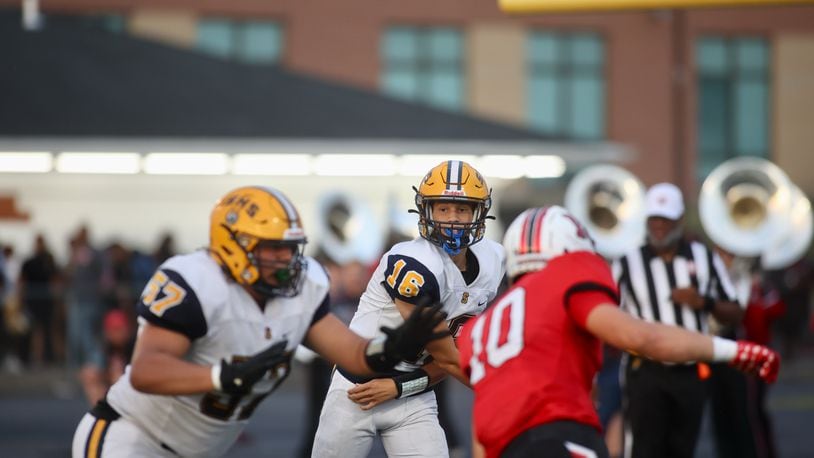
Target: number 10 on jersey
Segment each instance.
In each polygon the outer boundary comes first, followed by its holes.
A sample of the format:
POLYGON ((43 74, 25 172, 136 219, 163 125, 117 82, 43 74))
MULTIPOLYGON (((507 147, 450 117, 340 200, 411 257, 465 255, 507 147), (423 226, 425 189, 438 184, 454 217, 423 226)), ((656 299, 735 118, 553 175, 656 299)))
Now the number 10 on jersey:
POLYGON ((509 360, 515 357, 522 351, 524 344, 525 292, 524 288, 517 288, 501 300, 489 314, 481 315, 475 323, 471 333, 472 349, 470 382, 474 385, 485 376, 486 367, 481 360, 481 354, 485 353, 486 364, 494 368, 499 367, 509 360), (503 326, 503 320, 508 307, 508 330, 505 342, 500 342, 503 326), (492 316, 487 330, 486 324, 488 316, 492 316))

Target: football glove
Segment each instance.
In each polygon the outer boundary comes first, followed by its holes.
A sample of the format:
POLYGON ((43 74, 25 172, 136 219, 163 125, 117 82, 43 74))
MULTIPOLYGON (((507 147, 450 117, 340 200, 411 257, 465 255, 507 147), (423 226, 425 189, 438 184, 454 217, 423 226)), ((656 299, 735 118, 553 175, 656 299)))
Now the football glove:
POLYGON ((730 365, 745 373, 758 376, 767 383, 772 383, 776 380, 779 370, 780 362, 780 358, 778 354, 772 350, 764 346, 750 342, 740 340, 736 342, 737 344, 737 351, 735 356, 730 365))
POLYGON ((219 365, 219 391, 229 394, 244 394, 250 392, 254 384, 276 366, 289 360, 291 352, 286 352, 287 340, 283 340, 254 355, 243 361, 226 362, 223 358, 219 365))
POLYGON ((418 305, 403 324, 396 328, 382 327, 381 331, 386 335, 371 340, 366 348, 366 360, 369 367, 376 372, 386 372, 393 368, 400 361, 417 357, 423 350, 427 343, 450 335, 448 328, 439 332, 434 331, 438 324, 446 319, 447 314, 441 311, 442 304, 438 303, 430 307, 418 305))

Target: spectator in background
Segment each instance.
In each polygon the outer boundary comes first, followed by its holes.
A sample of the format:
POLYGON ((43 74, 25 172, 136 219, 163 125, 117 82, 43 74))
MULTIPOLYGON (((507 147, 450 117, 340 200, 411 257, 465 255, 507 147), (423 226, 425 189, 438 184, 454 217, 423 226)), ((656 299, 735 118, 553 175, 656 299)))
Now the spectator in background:
POLYGON ((102 278, 102 294, 106 310, 119 309, 128 312, 130 316, 135 316, 133 311, 138 294, 133 289, 130 251, 119 242, 114 242, 106 249, 102 278))
POLYGON ((71 241, 69 261, 65 271, 66 281, 68 366, 72 369, 79 369, 79 376, 88 402, 93 406, 104 394, 102 379, 103 375, 102 370, 104 363, 101 342, 99 337, 104 307, 100 290, 103 268, 103 262, 100 253, 90 245, 87 226, 82 226, 71 241))
POLYGON ((776 330, 779 336, 780 346, 779 350, 785 359, 792 360, 796 357, 797 352, 805 336, 810 317, 810 304, 812 289, 812 283, 814 283, 814 266, 811 261, 806 258, 802 258, 791 266, 783 269, 767 272, 767 278, 770 282, 780 293, 782 300, 786 305, 785 314, 778 318, 776 330))
MULTIPOLYGON (((752 290, 744 318, 745 339, 768 347, 772 340, 771 329, 773 322, 784 314, 786 310, 786 305, 782 300, 778 292, 761 278, 756 278, 752 285, 752 290)), ((772 425, 766 402, 768 391, 768 386, 762 379, 747 378, 747 391, 748 397, 747 412, 752 428, 752 437, 757 458, 773 458, 777 456, 777 452, 772 425)))
MULTIPOLYGON (((711 382, 712 414, 718 458, 774 458, 777 454, 771 422, 766 403, 768 385, 761 380, 745 376, 721 365, 714 365, 711 382)), ((771 343, 771 324, 785 312, 785 305, 780 299, 779 293, 764 281, 763 275, 757 270, 755 261, 739 258, 718 247, 716 250, 726 266, 735 285, 739 301, 745 305, 744 320, 738 326, 721 328, 718 334, 724 337, 742 338, 748 341, 767 346, 771 343)))
POLYGON ((134 327, 129 316, 121 310, 115 309, 107 312, 104 318, 103 325, 105 370, 104 378, 105 390, 114 384, 124 373, 125 368, 131 359, 135 343, 135 334, 133 331, 134 327))
MULTIPOLYGON (((747 409, 751 401, 747 393, 747 376, 724 363, 711 364, 711 376, 709 382, 709 392, 712 409, 712 423, 718 458, 747 458, 756 456, 751 436, 750 420, 747 416, 747 409)), ((737 301, 744 309, 749 301, 753 278, 754 260, 738 257, 716 245, 713 249, 722 261, 733 285, 737 301)), ((710 316, 710 331, 719 336, 730 339, 744 338, 744 332, 740 321, 722 325, 710 316)))
MULTIPOLYGON (((142 252, 138 250, 131 250, 129 263, 131 291, 132 295, 132 302, 128 305, 131 309, 139 299, 142 291, 158 266, 156 259, 153 255, 142 252)), ((130 316, 134 319, 134 314, 130 316)))
POLYGON ((30 328, 30 320, 19 301, 16 288, 20 269, 20 265, 11 246, 4 246, 0 255, 0 310, 2 314, 0 334, 3 334, 0 341, 1 351, 5 353, 3 363, 5 369, 13 373, 20 373, 23 368, 23 363, 28 363, 28 340, 30 328))
POLYGON ((621 458, 623 450, 622 392, 620 382, 620 372, 622 355, 621 351, 609 345, 602 343, 602 366, 596 378, 595 387, 598 392, 595 399, 606 446, 607 446, 610 458, 621 458))
POLYGON ((83 369, 81 375, 81 381, 85 392, 89 399, 98 395, 102 398, 109 388, 124 374, 125 368, 130 361, 135 346, 135 335, 130 317, 123 311, 119 309, 113 309, 106 312, 102 321, 102 329, 100 346, 101 358, 101 366, 93 369, 83 369))
POLYGON ((11 338, 11 334, 8 327, 7 312, 5 269, 5 261, 4 256, 0 252, 0 313, 0 341, 0 358, 2 358, 2 367, 4 371, 15 372, 20 370, 19 364, 19 360, 15 361, 13 356, 11 338))
POLYGON ((6 296, 13 294, 16 290, 16 284, 20 274, 22 264, 16 254, 13 246, 9 245, 3 246, 4 271, 7 288, 5 290, 6 296))
POLYGON ((31 328, 30 349, 31 359, 34 364, 50 363, 54 362, 54 315, 57 301, 56 294, 59 272, 53 256, 42 234, 37 234, 32 256, 23 263, 20 273, 18 285, 18 293, 24 309, 31 320, 31 328))
POLYGON ((155 252, 153 256, 155 260, 156 265, 159 265, 169 258, 176 254, 175 244, 173 235, 169 233, 165 233, 162 237, 158 247, 155 252))

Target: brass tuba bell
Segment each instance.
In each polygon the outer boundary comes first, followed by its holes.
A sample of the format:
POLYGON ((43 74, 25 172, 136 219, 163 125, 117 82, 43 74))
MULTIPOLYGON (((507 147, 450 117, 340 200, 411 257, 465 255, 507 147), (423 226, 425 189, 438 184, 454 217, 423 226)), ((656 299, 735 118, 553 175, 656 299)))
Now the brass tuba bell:
POLYGON ((812 215, 809 201, 801 191, 778 166, 765 159, 750 157, 739 157, 724 162, 712 171, 702 185, 699 201, 699 214, 702 225, 712 241, 726 250, 740 257, 761 257, 764 268, 780 268, 791 264, 804 254, 810 242, 812 233, 812 215))
POLYGON ((596 243, 597 251, 607 258, 616 258, 643 242, 645 233, 644 202, 644 186, 637 177, 625 169, 618 166, 605 164, 587 167, 575 175, 570 182, 566 190, 564 202, 566 208, 583 223, 596 243))
POLYGON ((332 192, 323 195, 318 202, 317 233, 319 240, 319 245, 326 255, 339 265, 354 261, 359 261, 366 265, 376 261, 381 254, 384 242, 384 235, 382 226, 374 216, 372 210, 360 199, 343 192, 332 192))
POLYGON ((763 269, 769 270, 780 269, 791 265, 804 255, 811 243, 814 226, 810 201, 798 187, 794 186, 792 191, 789 215, 783 230, 769 241, 761 256, 761 262, 763 269))

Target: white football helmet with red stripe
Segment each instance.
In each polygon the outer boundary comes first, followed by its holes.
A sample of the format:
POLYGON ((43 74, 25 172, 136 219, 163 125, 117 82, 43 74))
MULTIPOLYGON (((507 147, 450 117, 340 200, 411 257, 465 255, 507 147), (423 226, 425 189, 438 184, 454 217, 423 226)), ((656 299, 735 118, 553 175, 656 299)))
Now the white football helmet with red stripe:
POLYGON ((566 253, 581 251, 595 252, 595 245, 588 232, 578 220, 565 209, 559 206, 544 207, 527 209, 514 220, 506 231, 503 243, 507 253, 506 266, 506 272, 509 278, 514 278, 521 274, 543 269, 549 260, 566 253))

